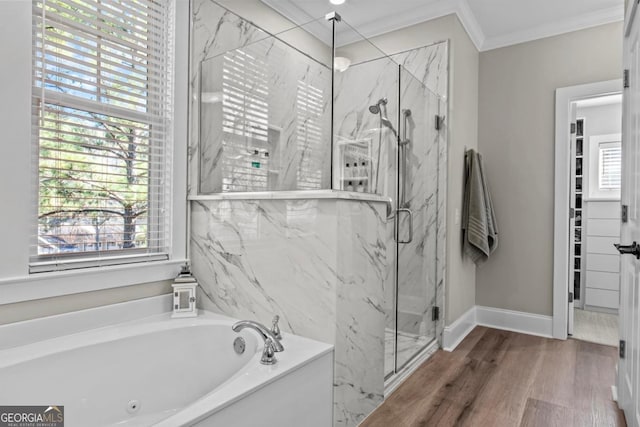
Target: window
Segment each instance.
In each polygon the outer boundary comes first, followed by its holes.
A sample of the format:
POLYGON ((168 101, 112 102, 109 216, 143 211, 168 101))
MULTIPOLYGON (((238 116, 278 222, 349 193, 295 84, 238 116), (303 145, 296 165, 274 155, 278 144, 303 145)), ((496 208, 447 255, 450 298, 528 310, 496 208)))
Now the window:
POLYGON ((621 186, 621 142, 611 142, 609 143, 599 143, 599 167, 598 171, 599 181, 599 190, 619 190, 621 186))
POLYGON ((588 137, 588 159, 586 173, 588 177, 586 190, 588 195, 587 200, 616 200, 620 199, 621 179, 621 134, 607 134, 605 135, 593 135, 588 137))
POLYGON ((33 92, 34 168, 37 172, 37 217, 34 228, 30 272, 37 272, 167 258, 169 233, 170 167, 169 156, 172 106, 171 102, 173 3, 163 0, 38 0, 33 2, 33 92))

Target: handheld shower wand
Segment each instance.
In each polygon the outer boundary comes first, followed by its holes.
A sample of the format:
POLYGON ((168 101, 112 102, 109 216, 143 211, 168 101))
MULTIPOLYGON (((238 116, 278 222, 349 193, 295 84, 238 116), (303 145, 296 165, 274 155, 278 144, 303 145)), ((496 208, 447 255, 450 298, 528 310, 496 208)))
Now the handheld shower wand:
POLYGON ((388 101, 386 97, 379 99, 377 103, 373 105, 369 106, 369 111, 373 114, 379 114, 382 125, 388 128, 393 132, 394 136, 397 136, 397 133, 391 121, 387 117, 386 106, 388 101))

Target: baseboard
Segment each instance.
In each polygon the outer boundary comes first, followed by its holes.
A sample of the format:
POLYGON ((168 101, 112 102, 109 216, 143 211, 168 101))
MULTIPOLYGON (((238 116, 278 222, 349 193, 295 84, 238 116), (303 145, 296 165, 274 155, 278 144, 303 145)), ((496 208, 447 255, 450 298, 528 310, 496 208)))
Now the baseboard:
POLYGON ((481 326, 539 336, 552 338, 552 316, 548 316, 483 306, 473 306, 466 312, 450 325, 444 328, 443 337, 443 349, 446 351, 453 351, 468 334, 477 326, 481 326))
POLYGON ((460 343, 473 329, 477 325, 476 316, 476 306, 473 306, 468 310, 449 326, 445 326, 443 333, 443 349, 450 352, 454 350, 460 343))
POLYGON ((489 327, 497 329, 512 331, 526 334, 552 338, 552 316, 548 316, 529 313, 502 309, 490 307, 476 306, 476 317, 477 325, 489 327))

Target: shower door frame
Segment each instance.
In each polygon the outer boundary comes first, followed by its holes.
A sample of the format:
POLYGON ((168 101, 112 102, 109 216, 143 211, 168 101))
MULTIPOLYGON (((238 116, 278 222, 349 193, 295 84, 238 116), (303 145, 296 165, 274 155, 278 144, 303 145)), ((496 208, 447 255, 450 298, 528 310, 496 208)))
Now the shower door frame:
MULTIPOLYGON (((426 308, 432 312, 431 321, 433 325, 433 336, 424 335, 428 341, 415 350, 413 354, 400 364, 398 357, 398 336, 399 330, 398 325, 400 301, 400 283, 401 273, 400 269, 401 245, 411 243, 413 239, 413 213, 406 199, 407 183, 409 176, 408 146, 416 142, 407 137, 408 117, 412 115, 411 108, 403 108, 402 99, 402 76, 403 72, 410 75, 429 92, 428 88, 408 72, 402 65, 398 65, 397 105, 398 103, 397 116, 398 131, 396 137, 396 144, 398 148, 396 152, 396 208, 393 215, 394 229, 395 259, 393 283, 394 289, 393 295, 394 325, 393 369, 389 372, 385 372, 385 381, 389 381, 401 373, 428 348, 438 341, 438 331, 437 324, 440 318, 432 313, 437 306, 438 296, 437 278, 438 274, 437 243, 434 261, 434 281, 435 287, 433 291, 436 304, 426 308), (410 231, 407 241, 400 241, 401 225, 399 215, 403 212, 408 214, 410 231)), ((438 102, 438 110, 434 117, 437 121, 440 114, 438 102)), ((425 277, 423 286, 428 287, 428 282, 425 277)), ((425 119, 425 126, 428 126, 428 115, 425 119)), ((438 146, 440 143, 440 136, 438 136, 438 146)), ((441 191, 438 184, 437 191, 441 191)), ((436 126, 436 131, 440 130, 436 126)))

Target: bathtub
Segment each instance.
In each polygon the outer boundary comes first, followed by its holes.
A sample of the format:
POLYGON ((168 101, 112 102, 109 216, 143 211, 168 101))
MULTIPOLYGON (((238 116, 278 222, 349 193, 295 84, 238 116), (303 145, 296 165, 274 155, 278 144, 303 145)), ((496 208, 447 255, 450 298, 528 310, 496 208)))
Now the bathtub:
MULTIPOLYGON (((255 332, 246 329, 238 334, 231 330, 234 320, 202 310, 196 319, 171 319, 169 313, 157 314, 125 322, 77 331, 78 323, 66 319, 66 324, 77 324, 68 335, 55 330, 55 320, 38 328, 32 322, 10 325, 0 328, 0 340, 25 340, 23 335, 31 330, 51 329, 53 337, 0 349, 0 405, 64 405, 65 427, 132 426, 161 426, 172 427, 188 425, 209 426, 330 426, 332 422, 332 399, 333 356, 332 346, 289 334, 284 334, 284 352, 277 353, 278 363, 270 366, 259 364, 263 342, 255 332), (237 354, 233 348, 233 340, 241 335, 246 341, 245 353, 237 354)), ((88 321, 92 310, 86 310, 88 321)))

